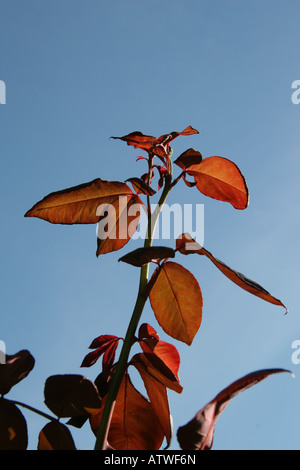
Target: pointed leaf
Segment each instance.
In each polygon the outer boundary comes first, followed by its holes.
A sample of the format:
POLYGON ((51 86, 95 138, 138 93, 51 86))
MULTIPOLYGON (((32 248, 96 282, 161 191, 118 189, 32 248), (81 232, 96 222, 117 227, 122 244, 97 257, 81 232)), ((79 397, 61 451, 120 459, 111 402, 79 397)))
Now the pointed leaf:
POLYGON ((229 267, 224 263, 213 256, 209 251, 197 244, 188 234, 184 234, 177 239, 176 245, 176 249, 182 253, 186 255, 196 253, 200 255, 204 255, 213 262, 214 265, 229 279, 237 285, 248 292, 266 301, 275 305, 282 306, 288 311, 285 305, 278 299, 274 297, 260 285, 238 272, 229 267))
POLYGON ((26 450, 28 445, 27 425, 24 416, 14 403, 12 403, 4 399, 0 399, 0 450, 26 450))
POLYGON ((53 421, 44 426, 44 428, 40 431, 38 445, 38 450, 77 450, 71 434, 68 428, 63 424, 57 421, 53 421))
MULTIPOLYGON (((162 445, 164 434, 159 421, 155 413, 151 404, 135 389, 130 380, 128 373, 126 373, 121 384, 115 404, 108 436, 108 443, 116 450, 158 450, 162 445)), ((90 418, 91 427, 96 436, 101 419, 103 406, 99 413, 90 418)))
MULTIPOLYGON (((96 348, 94 349, 96 350, 86 355, 80 367, 90 367, 95 364, 100 357, 105 354, 110 350, 109 356, 110 354, 113 361, 114 355, 114 351, 117 349, 119 340, 122 339, 115 336, 109 335, 102 335, 94 340, 91 345, 90 349, 96 348)), ((107 355, 103 362, 106 363, 108 358, 107 355)))
POLYGON ((138 148, 157 155, 161 157, 165 157, 168 152, 168 146, 170 142, 179 136, 198 134, 199 132, 190 126, 189 126, 181 132, 172 132, 168 134, 163 135, 158 138, 152 136, 146 135, 138 131, 136 131, 122 137, 111 137, 114 139, 118 139, 127 142, 127 144, 133 146, 134 148, 138 148))
POLYGON ((263 380, 273 374, 288 372, 290 372, 282 369, 271 369, 254 372, 238 380, 218 394, 214 399, 198 412, 192 420, 184 426, 179 428, 178 431, 177 436, 181 449, 186 450, 211 450, 213 443, 213 439, 215 426, 219 417, 229 403, 232 398, 263 380))
POLYGON ((147 369, 139 361, 133 362, 133 364, 139 372, 145 386, 150 402, 162 428, 168 444, 169 446, 172 436, 172 419, 170 413, 169 404, 166 386, 164 385, 152 375, 148 373, 147 369))
POLYGON ((165 332, 176 339, 190 345, 199 329, 202 321, 202 312, 203 300, 201 290, 197 281, 191 273, 179 264, 172 262, 168 262, 157 268, 152 277, 152 285, 149 296, 150 302, 158 322, 165 332))
POLYGON ((152 196, 157 192, 154 190, 140 178, 132 177, 125 181, 130 182, 131 182, 132 185, 137 194, 142 194, 150 196, 152 196))
POLYGON ((139 267, 143 266, 151 262, 158 263, 164 259, 169 258, 175 258, 175 252, 172 248, 159 246, 155 247, 140 248, 133 251, 125 255, 118 260, 130 264, 134 266, 139 267))
POLYGON ((180 155, 174 162, 174 164, 178 165, 183 171, 187 170, 190 166, 201 163, 202 159, 202 154, 194 149, 190 148, 180 155))
POLYGON ((139 223, 140 213, 140 199, 135 195, 131 196, 125 196, 120 198, 116 201, 107 205, 100 205, 98 208, 98 213, 100 217, 98 227, 97 250, 96 254, 98 258, 100 255, 119 250, 127 244, 137 229, 139 223))
POLYGON ((183 389, 179 382, 178 378, 172 371, 159 357, 152 353, 144 353, 136 354, 131 360, 130 364, 135 366, 138 370, 142 368, 146 372, 157 380, 163 385, 167 388, 174 391, 179 394, 182 393, 183 389))
POLYGON ((139 339, 140 345, 144 353, 152 353, 156 355, 172 372, 179 381, 178 373, 180 365, 180 356, 176 348, 171 344, 160 340, 158 335, 154 329, 146 324, 142 324, 139 330, 139 339))
POLYGON ((22 350, 17 353, 13 355, 6 355, 6 363, 0 365, 0 395, 4 395, 8 393, 12 387, 25 378, 30 373, 34 366, 35 360, 28 350, 22 350))
POLYGON ((127 184, 114 181, 112 182, 96 179, 88 183, 73 187, 60 191, 52 193, 36 204, 25 215, 25 217, 37 217, 54 224, 96 224, 100 218, 96 211, 101 204, 112 204, 122 196, 133 195, 132 191, 127 184))
POLYGON ((46 381, 44 393, 45 397, 45 403, 51 411, 59 417, 73 417, 96 413, 101 408, 101 400, 96 385, 86 378, 80 375, 57 375, 49 377, 46 381))
POLYGON ((249 199, 249 194, 245 179, 237 166, 229 160, 222 157, 215 156, 203 159, 201 163, 189 167, 187 173, 193 176, 200 192, 209 197, 222 201, 231 203, 236 209, 242 210, 248 207, 249 199))

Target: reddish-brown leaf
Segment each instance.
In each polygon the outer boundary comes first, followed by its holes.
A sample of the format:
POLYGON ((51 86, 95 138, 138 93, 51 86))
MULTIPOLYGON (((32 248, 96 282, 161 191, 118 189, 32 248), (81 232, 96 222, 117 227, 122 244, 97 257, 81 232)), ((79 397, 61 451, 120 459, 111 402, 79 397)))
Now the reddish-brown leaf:
POLYGON ((8 393, 11 389, 15 385, 26 377, 30 373, 33 368, 35 364, 35 360, 28 350, 22 350, 17 353, 13 355, 6 355, 6 363, 0 365, 0 395, 4 395, 8 393))
POLYGON ((57 421, 52 421, 44 426, 44 428, 40 431, 39 435, 38 446, 38 450, 47 450, 45 451, 54 450, 77 450, 71 434, 68 428, 63 424, 57 421))
POLYGON ((203 159, 201 163, 189 167, 187 173, 193 176, 195 180, 197 188, 205 195, 214 199, 230 203, 237 209, 242 210, 248 207, 249 199, 249 194, 246 182, 244 177, 237 166, 231 161, 222 157, 215 156, 203 159))
POLYGON ((97 211, 99 219, 97 245, 97 257, 103 254, 119 250, 127 244, 137 229, 139 222, 141 201, 137 195, 121 197, 112 203, 99 205, 97 211))
MULTIPOLYGON (((126 373, 121 384, 115 404, 108 435, 108 441, 111 447, 116 450, 157 450, 161 447, 164 437, 164 432, 152 406, 135 388, 131 382, 128 373, 126 373)), ((90 420, 91 428, 96 436, 101 419, 104 405, 98 414, 91 416, 90 420)))
POLYGON ((119 341, 121 338, 115 336, 109 335, 102 335, 95 339, 91 344, 90 349, 94 349, 96 350, 86 355, 80 367, 89 367, 95 364, 100 357, 104 354, 103 361, 103 370, 107 368, 112 366, 115 357, 115 353, 118 346, 119 341))
POLYGON ((183 389, 179 382, 178 377, 173 372, 155 353, 150 353, 146 352, 144 353, 137 354, 131 359, 131 364, 138 368, 139 367, 143 368, 148 374, 152 376, 167 388, 181 394, 183 389))
POLYGON ((271 375, 288 371, 281 369, 271 369, 254 372, 238 380, 225 389, 220 393, 209 403, 197 413, 193 419, 184 426, 178 429, 177 437, 181 448, 184 450, 211 450, 213 445, 213 441, 215 426, 219 417, 229 403, 232 398, 263 380, 271 375))
POLYGON ((160 340, 158 334, 150 325, 142 324, 139 330, 138 338, 142 349, 144 353, 152 353, 156 355, 171 371, 179 381, 178 375, 180 364, 180 356, 176 348, 171 344, 160 340))
POLYGON ((187 270, 179 264, 172 262, 166 262, 155 271, 151 280, 152 284, 149 296, 150 302, 158 322, 165 332, 172 337, 189 345, 191 344, 200 327, 202 320, 202 314, 203 300, 200 287, 194 276, 187 270))
POLYGON ((158 246, 157 247, 153 246, 154 247, 147 247, 139 248, 123 256, 119 261, 127 263, 137 267, 141 267, 151 262, 158 263, 167 258, 175 258, 175 253, 174 249, 168 247, 158 246))
POLYGON ((167 441, 169 446, 171 440, 172 434, 172 421, 170 413, 168 397, 166 386, 150 374, 147 369, 141 361, 135 361, 131 364, 134 365, 138 371, 144 383, 150 402, 157 417, 160 423, 167 441))
POLYGON ((163 158, 168 154, 169 147, 169 143, 173 140, 179 136, 198 134, 199 132, 190 126, 189 126, 181 132, 172 132, 168 134, 165 134, 157 138, 152 136, 146 135, 138 131, 136 131, 122 137, 111 137, 114 139, 118 139, 127 142, 127 144, 133 146, 134 148, 138 148, 157 155, 163 158))
POLYGON ((130 182, 132 185, 137 194, 142 194, 150 196, 152 196, 157 192, 147 184, 141 179, 136 177, 132 177, 134 178, 130 178, 125 182, 130 182))
POLYGON ((229 267, 224 263, 213 256, 209 251, 202 247, 191 238, 189 234, 184 234, 176 240, 176 249, 182 253, 186 255, 194 253, 205 256, 212 261, 215 266, 229 279, 237 285, 248 292, 272 304, 284 307, 287 310, 286 306, 278 299, 274 297, 260 285, 238 272, 229 267))
POLYGON ((91 182, 49 194, 42 200, 33 206, 33 208, 26 213, 24 217, 37 217, 54 224, 94 224, 98 222, 99 218, 97 211, 98 207, 102 204, 112 204, 122 196, 131 196, 134 194, 127 184, 114 181, 112 182, 96 179, 91 182))
POLYGON ((180 155, 174 162, 174 164, 178 165, 183 171, 187 170, 190 166, 201 163, 202 159, 202 154, 194 149, 190 148, 180 155))
POLYGON ((138 148, 143 150, 150 151, 155 144, 157 140, 157 138, 152 136, 146 135, 138 131, 136 131, 122 137, 111 137, 112 139, 116 139, 124 141, 129 145, 133 146, 134 148, 138 148))

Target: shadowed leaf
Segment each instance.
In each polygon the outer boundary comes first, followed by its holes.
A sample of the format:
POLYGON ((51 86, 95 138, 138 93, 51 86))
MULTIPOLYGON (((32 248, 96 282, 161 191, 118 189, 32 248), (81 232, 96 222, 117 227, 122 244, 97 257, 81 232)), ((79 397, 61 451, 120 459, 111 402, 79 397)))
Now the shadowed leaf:
POLYGON ((97 209, 100 204, 112 204, 122 196, 133 196, 132 191, 127 184, 120 182, 112 182, 96 179, 88 183, 73 187, 60 191, 52 193, 36 204, 25 215, 25 217, 37 217, 54 224, 96 224, 100 218, 97 214, 97 209))
POLYGON ((6 355, 6 363, 0 365, 0 395, 4 395, 8 393, 12 387, 25 378, 30 373, 34 366, 35 360, 28 350, 22 350, 17 353, 13 355, 6 355))
POLYGON ((172 337, 189 345, 191 344, 200 327, 202 319, 202 310, 203 302, 201 290, 197 281, 191 273, 179 264, 172 262, 168 262, 157 268, 154 273, 151 280, 152 285, 149 296, 150 302, 158 322, 165 332, 172 337))
POLYGON ((80 375, 56 375, 50 377, 46 380, 44 393, 45 397, 45 403, 54 414, 60 418, 63 417, 74 417, 96 413, 101 408, 101 399, 95 384, 86 378, 80 375))
POLYGON ((125 181, 127 182, 131 182, 132 185, 137 194, 142 194, 150 196, 152 196, 157 192, 154 190, 146 183, 141 179, 139 178, 134 177, 129 179, 125 181))
POLYGON ((57 421, 53 421, 49 423, 40 431, 38 445, 38 450, 77 450, 71 434, 68 428, 63 424, 57 421))
POLYGON ((201 163, 189 167, 187 173, 194 177, 198 190, 205 195, 214 199, 230 203, 237 209, 242 210, 248 207, 249 199, 249 194, 245 179, 237 166, 229 160, 222 157, 215 156, 203 159, 201 163))
POLYGON ((202 159, 202 154, 192 148, 187 150, 178 157, 174 162, 174 164, 178 165, 183 171, 187 170, 190 166, 201 163, 202 159))
POLYGON ((27 425, 25 419, 23 415, 16 405, 4 399, 0 399, 0 450, 26 450, 28 445, 27 425))
MULTIPOLYGON (((151 404, 135 389, 130 380, 128 373, 126 373, 121 384, 115 404, 108 436, 108 441, 111 447, 116 450, 157 450, 161 447, 164 437, 164 433, 159 421, 151 404)), ((99 413, 90 417, 91 428, 96 436, 102 415, 103 407, 99 413)))
POLYGON ((212 450, 215 426, 219 417, 229 403, 232 398, 263 380, 271 375, 288 371, 281 369, 270 369, 254 372, 238 380, 218 394, 214 399, 198 412, 192 420, 184 426, 179 428, 178 431, 177 436, 181 449, 186 450, 212 450))
POLYGON ((230 268, 224 263, 213 256, 209 251, 202 247, 197 243, 187 234, 184 234, 176 240, 176 249, 182 253, 186 255, 195 253, 197 254, 206 256, 225 276, 237 285, 248 292, 272 304, 284 307, 287 310, 286 306, 278 299, 274 297, 267 291, 261 286, 255 282, 251 280, 242 274, 230 268))
POLYGON ((174 249, 167 247, 163 247, 159 246, 157 247, 139 248, 123 256, 123 257, 118 260, 132 265, 138 267, 144 266, 150 262, 158 263, 164 259, 169 258, 175 258, 175 253, 174 249))

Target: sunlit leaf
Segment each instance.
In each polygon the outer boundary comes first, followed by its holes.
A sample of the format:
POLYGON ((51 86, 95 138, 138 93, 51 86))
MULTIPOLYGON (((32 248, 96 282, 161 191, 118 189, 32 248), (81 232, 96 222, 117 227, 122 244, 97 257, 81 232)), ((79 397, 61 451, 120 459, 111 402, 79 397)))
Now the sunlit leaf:
POLYGON ((97 211, 98 207, 102 204, 112 204, 118 200, 120 196, 133 196, 132 191, 127 184, 114 181, 112 182, 96 179, 91 182, 49 194, 42 200, 33 206, 33 208, 26 213, 24 217, 37 217, 55 224, 94 224, 98 222, 99 218, 97 211))
POLYGON ((35 360, 28 350, 22 350, 17 353, 13 355, 6 355, 6 363, 0 365, 0 395, 4 395, 8 393, 11 389, 15 385, 26 377, 30 373, 34 366, 35 360))
POLYGON ((178 380, 179 381, 178 375, 180 364, 180 356, 175 346, 169 343, 160 340, 157 333, 150 325, 146 324, 142 324, 139 329, 138 338, 142 349, 144 353, 152 353, 156 355, 171 371, 178 380))
POLYGON ((184 234, 177 239, 176 245, 176 249, 182 253, 186 255, 194 253, 205 256, 212 261, 215 266, 229 279, 237 285, 248 292, 272 304, 284 307, 287 310, 286 306, 278 299, 274 297, 260 285, 238 272, 229 267, 224 263, 213 256, 209 251, 197 244, 188 234, 184 234))
POLYGON ((248 207, 249 199, 249 194, 246 182, 244 177, 237 166, 231 161, 222 157, 215 156, 203 159, 201 163, 189 167, 187 173, 194 177, 197 187, 201 193, 211 198, 230 203, 237 209, 242 210, 248 207))
MULTIPOLYGON (((0 450, 26 450, 28 445, 27 425, 25 419, 23 415, 16 405, 10 402, 5 399, 0 399, 0 450)), ((0 368, 4 366, 1 365, 0 368)))
POLYGON ((163 385, 167 388, 180 394, 184 390, 180 383, 177 374, 175 375, 171 369, 156 355, 152 353, 145 352, 134 355, 130 363, 137 368, 143 368, 146 372, 157 380, 163 385))
POLYGON ((154 246, 152 247, 139 248, 123 256, 123 257, 118 260, 132 265, 138 267, 144 266, 150 262, 158 263, 164 259, 169 258, 175 258, 175 253, 174 249, 168 247, 158 246, 154 246))
MULTIPOLYGON (((120 450, 157 450, 161 447, 164 437, 164 432, 152 406, 135 388, 131 382, 128 373, 126 373, 121 384, 115 404, 108 435, 108 442, 113 449, 120 450)), ((101 420, 103 407, 99 413, 90 417, 90 421, 93 432, 96 435, 101 420)))
POLYGON ((63 417, 73 417, 96 413, 101 408, 101 399, 95 384, 86 378, 80 375, 56 375, 50 377, 46 380, 44 393, 45 397, 45 403, 54 414, 60 418, 63 417))
POLYGON ((140 374, 145 386, 150 402, 163 430, 168 444, 170 443, 172 436, 172 420, 170 412, 169 405, 167 390, 165 385, 164 385, 152 375, 148 371, 142 362, 133 360, 132 365, 134 365, 140 374))
POLYGON ((152 285, 149 296, 150 302, 158 322, 165 332, 172 337, 189 345, 191 344, 200 327, 202 320, 202 313, 203 301, 200 287, 194 276, 186 269, 177 263, 171 262, 166 262, 154 272, 152 279, 152 285))
POLYGON ((132 195, 122 197, 112 203, 99 205, 97 211, 99 222, 97 232, 97 257, 103 254, 119 250, 127 244, 137 229, 140 217, 140 205, 141 201, 137 195, 132 195))
POLYGON ((114 139, 118 139, 124 141, 129 145, 133 146, 134 148, 138 148, 157 155, 161 157, 165 157, 168 152, 170 142, 179 136, 183 136, 195 134, 200 133, 195 129, 189 126, 180 132, 172 132, 161 136, 157 138, 152 136, 146 135, 138 131, 133 132, 127 135, 120 137, 111 137, 114 139))
POLYGON ((103 370, 112 366, 115 357, 115 353, 118 346, 119 341, 121 338, 115 336, 109 335, 104 335, 95 339, 92 343, 89 349, 94 349, 96 350, 86 355, 80 367, 90 367, 95 364, 100 357, 104 354, 103 361, 103 370))
POLYGON ((219 417, 229 403, 231 399, 240 393, 260 382, 271 375, 288 371, 281 369, 271 369, 254 372, 238 380, 218 394, 215 398, 197 413, 193 419, 184 426, 179 428, 178 431, 177 436, 181 449, 186 450, 212 450, 215 426, 219 417))
POLYGON ((63 424, 57 421, 52 421, 44 426, 44 428, 40 431, 38 443, 38 450, 73 450, 77 450, 71 434, 68 428, 63 424))

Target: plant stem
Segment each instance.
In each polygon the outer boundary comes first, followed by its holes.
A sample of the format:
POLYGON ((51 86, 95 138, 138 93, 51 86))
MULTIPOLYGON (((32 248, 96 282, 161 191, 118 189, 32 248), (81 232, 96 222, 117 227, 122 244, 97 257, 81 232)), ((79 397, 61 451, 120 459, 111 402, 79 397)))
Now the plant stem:
POLYGON ((4 398, 4 400, 5 400, 16 405, 16 406, 20 406, 25 408, 37 414, 38 414, 48 420, 52 421, 56 421, 57 419, 58 418, 49 415, 35 408, 21 402, 4 398))
MULTIPOLYGON (((108 433, 115 403, 121 383, 127 368, 129 355, 135 335, 148 295, 146 292, 149 276, 149 263, 141 267, 138 293, 134 309, 127 331, 124 342, 117 365, 116 370, 113 376, 106 399, 96 439, 95 450, 103 450, 106 446, 108 433)), ((151 247, 155 229, 161 211, 171 189, 172 177, 172 163, 169 157, 170 172, 166 177, 163 191, 153 214, 151 214, 150 199, 148 197, 148 224, 147 233, 143 247, 151 247)))

